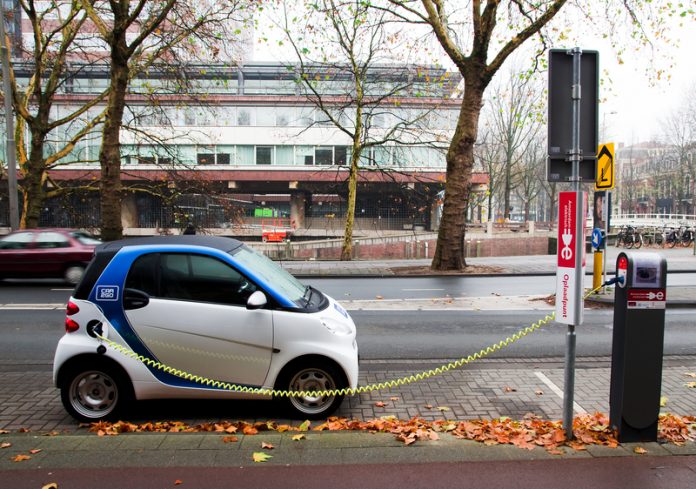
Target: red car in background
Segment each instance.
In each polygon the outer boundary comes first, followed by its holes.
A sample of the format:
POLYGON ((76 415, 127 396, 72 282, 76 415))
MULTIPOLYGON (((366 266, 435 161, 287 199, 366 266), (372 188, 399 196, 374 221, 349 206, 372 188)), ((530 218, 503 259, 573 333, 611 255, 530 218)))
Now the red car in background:
POLYGON ((61 278, 70 284, 76 284, 80 280, 85 269, 92 257, 95 246, 102 242, 87 233, 79 230, 44 228, 46 229, 27 229, 14 232, 0 238, 0 279, 9 278, 61 278))

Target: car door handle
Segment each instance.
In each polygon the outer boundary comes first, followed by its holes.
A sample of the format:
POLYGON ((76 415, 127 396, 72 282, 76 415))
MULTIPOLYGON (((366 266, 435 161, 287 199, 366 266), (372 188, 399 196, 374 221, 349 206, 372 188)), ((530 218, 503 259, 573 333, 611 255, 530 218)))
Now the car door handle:
POLYGON ((142 308, 148 305, 150 299, 148 294, 142 291, 135 289, 129 289, 125 289, 124 294, 123 304, 125 310, 132 310, 142 308))

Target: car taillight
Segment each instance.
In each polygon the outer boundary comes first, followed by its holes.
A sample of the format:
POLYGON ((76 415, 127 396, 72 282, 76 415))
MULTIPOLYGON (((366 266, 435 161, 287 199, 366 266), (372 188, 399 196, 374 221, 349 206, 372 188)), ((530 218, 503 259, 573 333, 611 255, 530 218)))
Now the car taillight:
POLYGON ((65 327, 66 333, 71 333, 77 331, 79 328, 79 324, 75 321, 67 317, 66 318, 65 323, 65 327))
POLYGON ((76 304, 71 301, 70 300, 67 304, 66 313, 69 317, 79 312, 79 308, 76 304))

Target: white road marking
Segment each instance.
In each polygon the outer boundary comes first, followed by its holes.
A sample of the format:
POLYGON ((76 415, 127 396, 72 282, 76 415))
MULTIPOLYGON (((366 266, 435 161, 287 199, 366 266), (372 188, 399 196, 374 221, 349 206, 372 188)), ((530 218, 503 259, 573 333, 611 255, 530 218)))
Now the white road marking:
POLYGON ((400 289, 403 291, 443 291, 446 289, 442 288, 408 288, 404 289, 400 289))
POLYGON ((0 310, 54 310, 63 309, 67 306, 65 303, 55 304, 18 304, 0 304, 0 310))
MULTIPOLYGON (((563 400, 564 396, 564 392, 549 379, 546 375, 539 371, 534 371, 535 375, 545 384, 559 397, 563 400)), ((573 405, 575 412, 579 414, 587 414, 587 411, 580 406, 577 402, 574 402, 573 405)))

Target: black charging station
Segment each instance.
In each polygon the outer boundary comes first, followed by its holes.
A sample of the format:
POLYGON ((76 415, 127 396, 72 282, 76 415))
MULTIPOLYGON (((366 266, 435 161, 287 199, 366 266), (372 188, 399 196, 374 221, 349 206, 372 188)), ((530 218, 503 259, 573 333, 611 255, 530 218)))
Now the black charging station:
POLYGON ((657 253, 622 253, 617 258, 617 284, 615 292, 610 395, 610 424, 617 432, 619 442, 633 442, 656 441, 660 406, 666 298, 666 282, 667 268, 666 259, 657 253))

